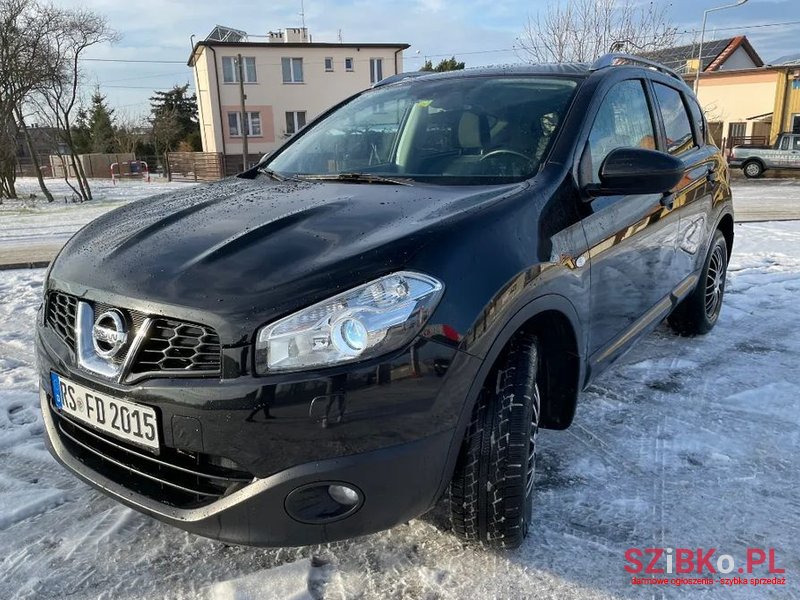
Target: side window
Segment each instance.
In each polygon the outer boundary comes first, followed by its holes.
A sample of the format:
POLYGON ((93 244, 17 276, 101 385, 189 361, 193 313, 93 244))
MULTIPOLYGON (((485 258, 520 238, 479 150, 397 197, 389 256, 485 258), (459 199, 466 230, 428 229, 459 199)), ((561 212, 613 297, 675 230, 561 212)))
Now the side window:
POLYGON ((616 148, 633 147, 655 149, 655 132, 642 80, 626 80, 613 87, 605 97, 596 117, 589 136, 589 142, 592 174, 594 183, 599 183, 599 169, 606 156, 616 148))
POLYGON ((664 124, 668 153, 677 155, 695 147, 689 116, 680 92, 668 86, 654 82, 655 93, 664 124))
POLYGON ((780 148, 780 150, 788 150, 789 148, 789 144, 790 140, 789 136, 785 136, 781 141, 780 148))
POLYGON ((794 136, 793 149, 794 151, 800 150, 800 136, 796 136, 795 138, 794 136))

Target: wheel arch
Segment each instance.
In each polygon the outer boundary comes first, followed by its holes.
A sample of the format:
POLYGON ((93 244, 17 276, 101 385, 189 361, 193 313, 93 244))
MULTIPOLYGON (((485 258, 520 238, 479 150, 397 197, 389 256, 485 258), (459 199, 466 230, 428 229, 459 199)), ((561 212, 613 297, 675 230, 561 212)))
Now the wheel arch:
POLYGON ((733 215, 729 213, 726 213, 721 216, 716 225, 715 230, 717 229, 721 231, 725 239, 727 248, 728 256, 730 258, 732 251, 734 239, 734 222, 733 215))
POLYGON ((471 384, 455 429, 446 467, 437 497, 444 493, 451 479, 474 407, 481 389, 495 377, 511 341, 515 335, 521 332, 535 334, 540 341, 539 350, 540 370, 538 381, 543 388, 540 421, 540 428, 565 429, 571 424, 576 409, 578 394, 585 376, 585 355, 583 329, 576 309, 566 297, 556 294, 547 294, 533 300, 519 310, 503 325, 485 356, 471 384), (562 361, 555 360, 561 355, 567 359, 562 361))

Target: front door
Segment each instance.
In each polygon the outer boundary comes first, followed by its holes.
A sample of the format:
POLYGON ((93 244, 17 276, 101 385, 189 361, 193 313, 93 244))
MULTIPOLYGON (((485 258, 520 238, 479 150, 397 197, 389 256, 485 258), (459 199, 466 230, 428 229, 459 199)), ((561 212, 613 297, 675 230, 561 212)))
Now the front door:
MULTIPOLYGON (((598 197, 585 204, 584 228, 590 249, 591 303, 589 353, 592 369, 598 371, 626 348, 631 340, 669 312, 669 293, 674 285, 673 264, 675 259, 678 218, 671 205, 662 202, 663 194, 598 197)), ((599 183, 599 168, 606 156, 615 148, 630 147, 657 149, 658 141, 655 114, 652 110, 646 81, 639 79, 627 79, 614 84, 606 94, 595 115, 582 161, 581 172, 591 174, 594 183, 599 183)))

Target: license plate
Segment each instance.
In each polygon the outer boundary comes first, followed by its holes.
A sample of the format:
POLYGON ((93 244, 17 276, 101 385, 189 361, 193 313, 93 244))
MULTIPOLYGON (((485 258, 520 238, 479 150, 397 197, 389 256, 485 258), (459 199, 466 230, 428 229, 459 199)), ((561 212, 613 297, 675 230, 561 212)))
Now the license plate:
POLYGON ((159 450, 156 412, 152 408, 92 390, 51 372, 51 378, 54 401, 56 408, 77 420, 114 437, 154 450, 159 450))

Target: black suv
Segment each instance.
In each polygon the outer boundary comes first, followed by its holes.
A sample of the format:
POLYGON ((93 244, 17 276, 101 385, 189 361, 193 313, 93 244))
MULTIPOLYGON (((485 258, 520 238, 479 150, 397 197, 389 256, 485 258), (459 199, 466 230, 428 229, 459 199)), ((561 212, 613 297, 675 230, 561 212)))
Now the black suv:
POLYGON ((665 317, 680 334, 706 334, 718 319, 734 232, 727 166, 711 142, 699 103, 678 75, 659 65, 628 55, 607 55, 592 65, 521 66, 391 78, 327 111, 250 171, 222 182, 131 203, 89 224, 71 239, 49 269, 36 338, 44 420, 52 454, 79 477, 137 510, 192 532, 236 543, 258 545, 309 545, 382 530, 418 516, 447 496, 456 534, 503 548, 520 545, 530 523, 537 430, 569 427, 580 390, 665 317))

